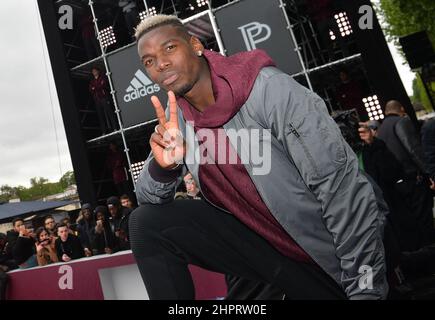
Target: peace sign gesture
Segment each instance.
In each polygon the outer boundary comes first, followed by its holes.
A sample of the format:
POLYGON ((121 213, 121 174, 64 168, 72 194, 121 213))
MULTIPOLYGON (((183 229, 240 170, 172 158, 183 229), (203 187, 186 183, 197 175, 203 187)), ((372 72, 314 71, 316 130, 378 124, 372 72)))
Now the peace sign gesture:
POLYGON ((155 127, 155 131, 151 136, 150 141, 150 145, 155 159, 160 166, 165 169, 171 169, 177 166, 177 164, 181 162, 186 153, 185 143, 180 132, 179 128, 177 110, 177 104, 175 95, 171 90, 168 93, 170 114, 168 122, 166 119, 165 112, 157 96, 152 96, 151 100, 155 109, 159 124, 155 127))

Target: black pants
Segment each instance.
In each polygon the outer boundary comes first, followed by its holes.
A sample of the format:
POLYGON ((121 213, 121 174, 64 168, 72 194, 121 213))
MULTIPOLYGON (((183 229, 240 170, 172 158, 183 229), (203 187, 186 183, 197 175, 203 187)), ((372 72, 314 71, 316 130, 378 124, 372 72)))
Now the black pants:
POLYGON ((289 299, 344 299, 345 295, 336 282, 318 267, 294 261, 282 255, 265 240, 240 222, 233 216, 217 209, 203 201, 175 201, 162 205, 145 205, 138 208, 131 214, 129 222, 131 246, 150 299, 194 299, 194 288, 191 276, 187 266, 193 264, 209 270, 239 277, 255 283, 264 283, 281 288, 289 299))
POLYGON ((433 216, 433 195, 427 185, 427 182, 418 180, 414 178, 407 178, 398 188, 399 193, 405 201, 409 211, 402 217, 401 226, 403 233, 400 240, 402 249, 404 251, 415 251, 427 245, 433 244, 435 240, 435 236, 433 216))
POLYGON ((101 130, 103 134, 112 132, 113 131, 117 129, 115 113, 109 99, 107 98, 103 98, 105 99, 96 99, 95 101, 95 105, 98 117, 101 130))

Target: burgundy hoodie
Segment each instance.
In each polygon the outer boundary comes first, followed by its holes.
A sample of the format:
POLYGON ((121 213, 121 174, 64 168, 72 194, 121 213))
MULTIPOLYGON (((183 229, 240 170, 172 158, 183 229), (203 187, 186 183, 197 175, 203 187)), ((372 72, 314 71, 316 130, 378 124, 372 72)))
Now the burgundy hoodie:
POLYGON ((258 74, 263 67, 275 65, 265 51, 255 50, 248 52, 241 53, 228 57, 224 57, 219 54, 205 50, 204 55, 210 67, 212 85, 215 98, 215 104, 207 107, 203 112, 199 112, 184 97, 179 97, 177 101, 182 111, 186 121, 193 121, 195 133, 202 128, 207 128, 213 130, 215 141, 214 145, 206 140, 202 141, 200 136, 199 138, 201 157, 211 157, 210 149, 215 147, 214 154, 218 158, 219 152, 226 151, 227 159, 227 164, 217 164, 209 161, 199 166, 199 177, 202 192, 206 198, 214 204, 230 212, 249 228, 264 238, 280 252, 286 256, 295 260, 310 263, 314 263, 305 251, 293 240, 272 215, 263 201, 245 168, 231 144, 222 127, 227 122, 238 112, 249 96, 258 74), (237 164, 228 164, 230 153, 237 159, 237 164), (218 134, 222 137, 226 145, 218 145, 218 134))

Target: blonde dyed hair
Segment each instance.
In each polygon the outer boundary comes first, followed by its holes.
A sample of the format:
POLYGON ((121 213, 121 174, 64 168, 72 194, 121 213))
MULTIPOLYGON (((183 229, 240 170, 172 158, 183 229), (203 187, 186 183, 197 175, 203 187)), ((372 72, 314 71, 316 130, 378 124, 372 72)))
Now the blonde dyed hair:
POLYGON ((171 25, 182 28, 187 31, 179 18, 173 15, 166 15, 161 14, 152 16, 145 19, 140 22, 135 29, 135 37, 137 41, 146 33, 158 27, 166 25, 171 25))

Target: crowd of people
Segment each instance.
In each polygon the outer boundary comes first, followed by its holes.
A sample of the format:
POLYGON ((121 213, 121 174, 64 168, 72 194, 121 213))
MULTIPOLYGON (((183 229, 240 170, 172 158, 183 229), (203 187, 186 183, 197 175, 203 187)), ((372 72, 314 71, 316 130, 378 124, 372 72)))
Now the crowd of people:
POLYGON ((0 265, 3 271, 9 271, 17 268, 24 269, 51 264, 57 262, 68 262, 75 259, 103 254, 111 254, 116 252, 130 249, 128 225, 129 216, 135 207, 129 196, 124 195, 120 198, 113 196, 108 198, 105 205, 99 205, 94 208, 88 203, 83 204, 78 217, 73 224, 68 216, 57 223, 51 214, 44 217, 44 225, 38 228, 34 232, 32 228, 26 226, 23 218, 15 218, 12 223, 14 228, 5 234, 0 234, 0 265))

